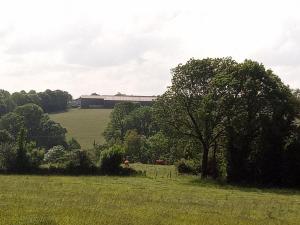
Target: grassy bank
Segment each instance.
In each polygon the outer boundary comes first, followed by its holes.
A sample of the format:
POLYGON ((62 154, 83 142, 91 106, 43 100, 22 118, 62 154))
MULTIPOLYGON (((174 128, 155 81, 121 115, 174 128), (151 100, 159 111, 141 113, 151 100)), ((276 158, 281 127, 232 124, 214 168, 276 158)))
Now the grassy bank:
POLYGON ((59 123, 68 130, 67 136, 68 138, 73 137, 77 139, 83 148, 91 148, 93 144, 94 140, 98 143, 102 143, 104 140, 102 134, 109 121, 109 116, 112 110, 110 109, 72 109, 67 112, 58 113, 54 114, 50 114, 51 119, 59 123))
POLYGON ((144 171, 146 175, 142 177, 75 176, 38 176, 0 175, 0 224, 6 225, 13 224, 44 224, 52 225, 57 224, 63 225, 68 224, 76 225, 85 224, 179 224, 215 224, 263 224, 299 224, 300 218, 300 193, 292 190, 279 190, 243 188, 228 186, 222 186, 208 182, 201 182, 196 176, 179 176, 172 166, 147 166, 138 164, 130 166, 144 171))

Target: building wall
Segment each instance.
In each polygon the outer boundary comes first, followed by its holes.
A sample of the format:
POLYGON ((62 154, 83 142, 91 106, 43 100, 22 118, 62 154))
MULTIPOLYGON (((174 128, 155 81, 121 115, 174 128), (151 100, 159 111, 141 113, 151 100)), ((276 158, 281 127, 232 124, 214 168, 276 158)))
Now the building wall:
POLYGON ((98 106, 99 107, 104 106, 104 99, 93 99, 81 98, 80 104, 81 108, 94 108, 98 106))
POLYGON ((136 101, 123 101, 111 100, 97 99, 81 98, 80 101, 80 107, 83 108, 114 108, 115 105, 122 102, 132 102, 139 103, 143 106, 149 106, 153 104, 153 102, 151 101, 140 101, 142 102, 136 101))
POLYGON ((148 102, 144 101, 140 102, 136 101, 123 101, 109 100, 105 100, 104 103, 104 107, 109 108, 113 108, 116 104, 124 102, 129 102, 138 103, 142 105, 143 106, 150 106, 154 103, 151 101, 148 102))

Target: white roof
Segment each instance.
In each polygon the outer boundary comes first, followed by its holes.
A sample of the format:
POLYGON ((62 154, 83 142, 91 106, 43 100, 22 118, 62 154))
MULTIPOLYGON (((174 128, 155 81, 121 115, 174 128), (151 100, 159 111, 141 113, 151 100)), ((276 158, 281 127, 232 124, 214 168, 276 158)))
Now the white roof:
POLYGON ((149 102, 155 100, 156 100, 157 97, 155 96, 124 96, 106 95, 83 95, 79 98, 97 99, 111 100, 116 101, 134 101, 141 102, 145 101, 149 102))

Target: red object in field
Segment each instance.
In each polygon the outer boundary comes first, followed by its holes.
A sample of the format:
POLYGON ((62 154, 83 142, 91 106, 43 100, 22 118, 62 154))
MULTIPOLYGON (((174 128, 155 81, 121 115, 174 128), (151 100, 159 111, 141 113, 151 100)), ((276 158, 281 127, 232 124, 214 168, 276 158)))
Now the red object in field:
POLYGON ((129 162, 130 161, 126 160, 125 159, 124 164, 126 167, 129 167, 129 162))
POLYGON ((165 163, 166 165, 165 160, 156 160, 156 164, 159 165, 165 165, 165 163))

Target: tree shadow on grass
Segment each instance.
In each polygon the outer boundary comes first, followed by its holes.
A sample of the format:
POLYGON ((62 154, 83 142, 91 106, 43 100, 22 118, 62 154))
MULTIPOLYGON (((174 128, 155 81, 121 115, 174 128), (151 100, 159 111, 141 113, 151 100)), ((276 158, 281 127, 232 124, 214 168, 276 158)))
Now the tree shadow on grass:
POLYGON ((241 184, 221 182, 216 180, 211 179, 207 179, 203 180, 199 178, 194 178, 187 182, 186 185, 190 185, 194 186, 203 187, 215 188, 219 189, 237 191, 245 192, 249 192, 259 194, 263 194, 267 193, 274 194, 296 196, 300 196, 300 189, 298 188, 291 188, 281 187, 271 186, 267 186, 248 184, 241 184))
POLYGON ((0 175, 7 175, 11 176, 15 175, 19 176, 19 175, 40 176, 87 176, 91 177, 95 176, 107 176, 126 177, 137 176, 141 176, 142 173, 133 169, 129 168, 123 168, 121 167, 112 172, 108 172, 102 171, 98 168, 96 167, 92 167, 88 169, 84 170, 80 170, 80 168, 77 168, 72 170, 64 168, 50 167, 48 168, 40 168, 31 170, 23 171, 8 171, 0 169, 0 175))

